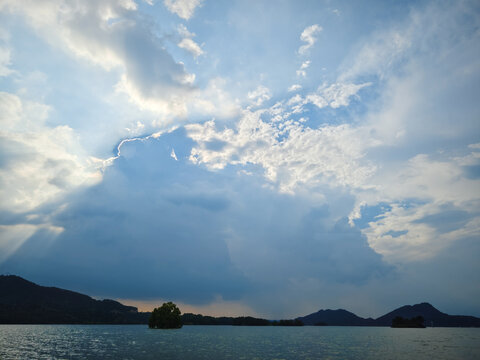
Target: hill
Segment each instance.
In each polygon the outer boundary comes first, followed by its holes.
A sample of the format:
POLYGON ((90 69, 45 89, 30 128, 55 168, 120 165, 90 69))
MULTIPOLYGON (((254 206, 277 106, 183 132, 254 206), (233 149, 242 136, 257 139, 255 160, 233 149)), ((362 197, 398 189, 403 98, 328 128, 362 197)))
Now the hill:
POLYGON ((123 324, 148 323, 149 313, 139 313, 136 307, 126 306, 114 300, 96 300, 86 295, 71 291, 57 288, 40 286, 17 276, 11 275, 5 276, 0 274, 0 323, 7 324, 123 324))
POLYGON ((449 315, 441 312, 428 303, 422 303, 420 304, 403 306, 388 313, 376 319, 366 318, 362 318, 352 313, 342 309, 336 310, 321 310, 303 317, 297 318, 307 325, 320 325, 343 326, 391 326, 394 318, 399 317, 406 319, 411 319, 420 316, 424 318, 427 326, 444 327, 480 327, 480 318, 471 316, 449 315))
POLYGON ((327 309, 329 310, 319 310, 318 312, 307 315, 303 317, 297 318, 302 321, 305 325, 340 326, 369 326, 374 325, 374 320, 369 318, 370 319, 365 319, 358 316, 350 312, 343 309, 333 310, 327 309))
POLYGON ((422 316, 425 320, 426 326, 445 327, 480 327, 480 318, 471 316, 449 315, 441 312, 428 303, 419 303, 421 304, 403 306, 376 319, 374 323, 378 326, 391 326, 393 318, 400 317, 410 319, 415 317, 422 316))
MULTIPOLYGON (((0 324, 147 324, 150 312, 138 312, 137 307, 127 306, 113 300, 96 300, 86 295, 75 292, 54 287, 43 287, 15 275, 0 275, 0 324)), ((249 317, 213 317, 187 313, 182 315, 182 322, 186 325, 252 325, 256 326, 275 325, 286 326, 313 325, 346 326, 391 326, 393 319, 400 317, 406 320, 421 316, 425 321, 426 326, 445 327, 480 327, 480 318, 471 316, 451 315, 443 313, 428 303, 402 306, 376 319, 360 317, 344 309, 332 310, 320 310, 314 313, 292 320, 273 321, 249 317)))

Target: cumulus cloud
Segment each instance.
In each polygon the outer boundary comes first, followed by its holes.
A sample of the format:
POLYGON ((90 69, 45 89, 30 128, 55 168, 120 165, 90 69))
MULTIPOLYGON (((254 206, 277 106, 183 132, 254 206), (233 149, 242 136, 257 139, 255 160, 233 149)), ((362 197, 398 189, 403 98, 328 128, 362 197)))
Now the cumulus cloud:
MULTIPOLYGON (((461 164, 471 163, 476 154, 469 154, 461 158, 434 160, 425 155, 418 155, 408 160, 404 167, 395 173, 383 174, 380 187, 378 189, 378 201, 391 202, 391 207, 379 213, 377 218, 371 220, 368 227, 363 231, 368 238, 371 246, 388 260, 392 262, 407 262, 421 260, 432 257, 455 242, 462 239, 474 237, 480 235, 480 194, 478 190, 480 182, 477 178, 470 178, 465 174, 465 170, 461 164)), ((478 164, 478 158, 472 162, 478 164)), ((371 180, 375 182, 375 177, 371 180)))
POLYGON ((194 124, 186 126, 189 136, 199 144, 193 148, 190 157, 193 162, 205 165, 212 169, 222 169, 228 164, 257 164, 263 167, 265 177, 274 184, 283 192, 292 192, 298 185, 313 186, 333 182, 338 186, 362 187, 374 169, 371 165, 362 163, 364 144, 356 130, 347 125, 337 126, 327 126, 317 129, 313 129, 303 126, 300 122, 289 119, 278 121, 274 118, 271 122, 266 122, 261 119, 262 111, 253 112, 245 111, 243 116, 236 125, 234 129, 216 130, 214 121, 210 121, 203 124, 194 124), (220 141, 226 144, 219 149, 211 148, 208 144, 220 141))
POLYGON ((179 47, 184 49, 191 53, 194 57, 197 57, 203 54, 203 51, 200 46, 191 39, 189 38, 183 38, 178 44, 179 47))
POLYGON ((181 18, 188 20, 193 16, 196 8, 202 5, 203 0, 164 0, 165 5, 169 11, 176 14, 181 18))
POLYGON ((268 101, 271 97, 272 96, 270 91, 267 87, 260 85, 256 88, 256 89, 250 92, 249 91, 247 95, 248 99, 255 105, 258 106, 262 105, 265 101, 268 101))
POLYGON ((317 40, 317 35, 323 30, 322 27, 317 24, 314 24, 304 29, 300 37, 300 40, 306 43, 299 48, 298 53, 302 55, 306 53, 313 46, 317 40))
MULTIPOLYGON (((362 207, 369 209, 383 203, 390 205, 387 209, 379 212, 377 218, 369 219, 368 226, 362 231, 368 238, 371 246, 389 261, 396 263, 418 261, 433 258, 455 244, 478 236, 479 228, 478 206, 480 198, 480 183, 474 169, 478 166, 478 156, 476 148, 464 145, 477 140, 471 134, 479 134, 474 120, 479 114, 478 106, 468 96, 480 78, 478 67, 478 51, 471 51, 480 38, 477 33, 469 31, 465 23, 465 17, 471 17, 468 7, 453 6, 447 11, 441 7, 430 5, 422 10, 413 11, 405 22, 372 37, 371 42, 364 43, 350 68, 339 78, 352 79, 368 76, 377 78, 382 90, 378 108, 365 115, 364 124, 377 148, 370 149, 370 158, 376 158, 380 165, 370 181, 375 191, 367 193, 357 193, 357 211, 362 207), (455 108, 455 117, 448 113, 455 108)), ((361 217, 366 218, 363 211, 361 217)))
POLYGON ((137 106, 165 115, 185 113, 186 95, 192 90, 193 74, 188 74, 182 63, 177 63, 165 49, 161 40, 137 12, 137 4, 133 1, 120 1, 106 0, 76 4, 62 0, 50 1, 25 1, 3 1, 0 5, 0 10, 24 15, 26 21, 54 46, 60 46, 66 51, 101 66, 107 70, 120 69, 122 76, 117 89, 126 93, 137 106))

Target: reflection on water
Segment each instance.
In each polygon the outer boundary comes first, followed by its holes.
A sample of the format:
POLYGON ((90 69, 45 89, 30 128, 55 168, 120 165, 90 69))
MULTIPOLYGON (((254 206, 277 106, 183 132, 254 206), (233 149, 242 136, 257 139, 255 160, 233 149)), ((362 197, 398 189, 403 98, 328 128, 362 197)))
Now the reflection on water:
POLYGON ((0 325, 0 359, 181 359, 430 359, 480 359, 480 328, 450 328, 398 329, 370 327, 251 327, 215 326, 186 326, 177 330, 151 330, 145 325, 0 325))

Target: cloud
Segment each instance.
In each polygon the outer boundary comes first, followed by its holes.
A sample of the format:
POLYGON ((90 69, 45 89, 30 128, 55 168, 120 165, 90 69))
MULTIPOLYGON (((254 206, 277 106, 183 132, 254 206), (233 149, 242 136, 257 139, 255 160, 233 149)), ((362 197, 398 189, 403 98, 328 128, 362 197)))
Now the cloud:
MULTIPOLYGON (((239 65, 243 87, 236 92, 239 78, 231 74, 232 67, 255 57, 263 64, 272 62, 255 52, 230 64, 225 53, 212 53, 211 68, 190 60, 198 79, 167 52, 182 41, 200 56, 193 34, 183 25, 164 36, 133 1, 64 2, 59 1, 1 1, 0 8, 23 31, 22 16, 38 37, 71 56, 76 70, 86 65, 108 75, 108 86, 117 83, 115 97, 134 104, 126 115, 122 105, 112 101, 108 115, 92 112, 80 120, 93 118, 103 125, 81 139, 66 110, 33 98, 32 86, 15 74, 5 82, 7 87, 22 86, 22 90, 0 93, 0 136, 1 258, 0 271, 16 272, 38 282, 43 280, 97 296, 134 297, 145 299, 176 298, 188 304, 243 303, 257 313, 296 316, 322 306, 365 307, 392 306, 392 296, 406 302, 427 295, 454 304, 457 299, 477 310, 478 289, 470 287, 476 280, 480 218, 480 165, 478 121, 480 115, 476 95, 480 92, 478 12, 472 2, 417 5, 401 20, 389 23, 369 35, 361 33, 361 41, 351 48, 341 66, 332 73, 320 72, 321 82, 310 76, 302 92, 298 83, 285 90, 292 81, 279 73, 255 74, 246 86, 244 69, 239 65), (80 145, 90 141, 109 150, 118 142, 118 152, 105 160, 90 157, 80 145), (111 145, 89 138, 102 139, 108 132, 111 145), (191 124, 178 128, 179 118, 191 124), (124 139, 126 125, 133 137, 124 139), (116 117, 132 118, 127 125, 116 117), (258 85, 258 77, 270 87, 258 85)), ((22 63, 13 41, 0 56, 0 69, 18 71, 22 63)), ((301 56, 307 54, 321 30, 307 28, 302 35, 301 56)), ((306 59, 298 69, 299 76, 319 75, 306 59)), ((89 107, 89 103, 70 95, 73 108, 89 107)), ((37 83, 54 86, 51 78, 60 75, 49 72, 37 83)), ((250 27, 267 43, 262 27, 250 27)), ((57 87, 49 100, 62 92, 57 87)))
POLYGON ((323 30, 322 27, 317 24, 315 24, 305 28, 300 37, 301 38, 299 39, 307 44, 301 46, 298 51, 298 53, 302 55, 306 53, 314 44, 317 40, 316 35, 317 35, 323 30))
MULTIPOLYGON (((350 227, 342 215, 354 200, 346 193, 325 189, 325 194, 336 199, 334 206, 328 204, 319 196, 305 192, 292 196, 279 193, 265 186, 265 180, 261 174, 237 175, 238 171, 249 167, 241 164, 214 172, 191 163, 189 159, 193 144, 184 128, 157 137, 123 143, 121 154, 105 172, 102 183, 68 195, 61 203, 65 204, 52 215, 50 207, 39 208, 38 213, 50 214, 52 226, 64 229, 53 238, 46 232, 34 232, 0 267, 0 272, 6 269, 39 282, 46 278, 57 285, 99 296, 144 299, 168 298, 191 304, 204 304, 221 301, 242 301, 263 312, 262 298, 290 289, 293 284, 308 283, 308 279, 329 283, 360 284, 391 271, 366 244, 366 238, 356 229, 350 227)), ((292 307, 296 296, 286 295, 281 303, 269 311, 279 314, 292 307)))
POLYGON ((187 28, 183 25, 180 25, 178 29, 179 33, 183 38, 177 45, 181 48, 185 49, 189 52, 196 58, 204 53, 201 47, 194 41, 191 39, 196 35, 193 33, 189 32, 187 28))
POLYGON ((246 110, 234 129, 226 129, 222 131, 216 131, 214 122, 210 121, 203 124, 193 124, 186 127, 189 135, 198 145, 193 148, 190 157, 194 163, 203 164, 212 169, 220 169, 225 167, 229 164, 257 164, 263 168, 265 177, 274 184, 283 192, 291 192, 300 185, 309 187, 332 182, 339 186, 362 187, 374 169, 370 164, 361 164, 364 143, 360 139, 356 130, 347 125, 335 126, 327 126, 317 129, 305 128, 301 123, 291 120, 265 122, 260 118, 264 111, 251 112, 246 110), (227 145, 218 150, 209 148, 207 144, 219 140, 225 141, 227 145))
POLYGON ((0 91, 0 122, 3 128, 0 132, 1 144, 0 177, 2 185, 0 192, 1 204, 0 209, 15 212, 23 212, 32 210, 44 202, 50 201, 61 195, 66 193, 79 186, 92 184, 100 180, 101 176, 97 168, 98 164, 83 152, 76 139, 74 131, 64 124, 53 128, 46 125, 50 108, 46 105, 28 101, 23 101, 18 96, 0 91))
MULTIPOLYGON (((477 179, 469 179, 460 164, 471 161, 472 156, 468 155, 462 158, 434 160, 425 155, 417 155, 409 160, 405 167, 383 179, 378 191, 378 198, 391 203, 391 208, 386 211, 379 213, 377 218, 372 220, 363 232, 367 236, 371 247, 384 256, 386 260, 393 262, 408 262, 422 260, 433 257, 456 241, 467 238, 478 237, 480 233, 480 195, 477 189, 480 183, 477 179)), ((374 177, 371 182, 376 182, 374 177)))
POLYGON ((299 77, 306 77, 306 70, 310 65, 311 61, 310 60, 306 60, 308 61, 303 62, 299 69, 296 71, 296 75, 299 77))
POLYGON ((260 85, 256 88, 256 89, 250 92, 248 92, 247 96, 250 101, 255 105, 258 106, 262 105, 265 101, 268 101, 271 97, 272 96, 270 90, 264 86, 260 85))
POLYGON ((315 105, 319 108, 322 108, 328 106, 335 109, 344 106, 349 106, 351 97, 358 97, 357 93, 362 89, 371 85, 371 83, 356 84, 348 83, 334 83, 329 85, 322 85, 317 92, 306 96, 304 103, 311 103, 315 105))
POLYGON ((352 219, 360 208, 372 208, 385 202, 390 207, 378 213, 362 231, 368 237, 370 246, 388 261, 397 264, 426 261, 434 258, 458 242, 478 236, 479 229, 478 204, 480 199, 478 179, 467 170, 479 162, 475 150, 465 145, 477 140, 470 134, 479 134, 473 119, 480 114, 478 107, 470 96, 480 76, 478 69, 478 52, 471 50, 479 40, 478 33, 472 32, 466 19, 478 24, 478 19, 472 19, 470 5, 466 3, 460 6, 453 5, 445 8, 431 4, 411 12, 405 20, 375 33, 361 44, 344 64, 338 80, 345 81, 371 80, 371 85, 381 96, 370 104, 370 109, 358 125, 370 136, 365 139, 371 142, 367 157, 378 166, 369 181, 372 187, 368 192, 355 192, 356 208, 351 215, 352 219), (442 219, 440 214, 451 214, 451 219, 442 219))
POLYGON ((149 23, 144 21, 137 11, 136 2, 106 0, 83 3, 77 6, 72 3, 61 0, 51 1, 26 1, 5 1, 0 5, 0 10, 24 15, 26 22, 54 47, 61 47, 67 52, 100 66, 107 70, 120 70, 121 76, 117 89, 126 93, 133 102, 143 109, 166 115, 184 113, 188 95, 192 90, 194 75, 186 72, 183 64, 177 63, 165 49, 163 42, 154 32, 149 23))
POLYGON ((165 5, 169 11, 176 14, 183 19, 188 20, 192 17, 194 13, 196 8, 202 6, 203 0, 164 0, 165 5))
POLYGON ((287 105, 292 106, 293 112, 296 113, 300 113, 305 111, 305 105, 310 104, 314 104, 318 109, 329 107, 335 109, 349 106, 352 98, 360 99, 357 93, 364 88, 371 86, 371 83, 356 84, 350 83, 333 83, 331 84, 324 84, 319 87, 316 92, 310 93, 303 97, 298 94, 291 98, 287 103, 287 105))
POLYGON ((301 89, 302 87, 302 86, 298 84, 294 84, 292 85, 288 88, 288 92, 295 92, 301 89))
POLYGON ((1 220, 0 225, 0 262, 5 261, 17 251, 26 240, 38 232, 53 239, 64 230, 61 226, 52 225, 50 214, 42 214, 37 211, 44 204, 58 200, 67 194, 84 186, 90 186, 100 181, 102 176, 99 170, 101 163, 87 156, 79 145, 75 132, 70 127, 63 125, 50 128, 47 124, 50 108, 44 104, 23 100, 16 95, 0 91, 0 205, 1 220))
POLYGON ((187 38, 181 40, 178 44, 179 47, 184 49, 191 53, 195 58, 203 54, 203 51, 200 46, 191 39, 187 38))

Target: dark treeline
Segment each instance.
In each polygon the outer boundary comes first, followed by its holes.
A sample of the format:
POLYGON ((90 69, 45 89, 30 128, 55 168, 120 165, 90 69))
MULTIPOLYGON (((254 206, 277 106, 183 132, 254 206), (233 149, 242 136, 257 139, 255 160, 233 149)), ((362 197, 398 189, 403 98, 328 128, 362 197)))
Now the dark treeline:
POLYGON ((248 316, 244 317, 218 317, 206 316, 199 314, 186 313, 181 316, 183 325, 223 325, 246 326, 303 326, 303 324, 300 320, 296 319, 290 320, 278 320, 273 321, 260 318, 256 318, 248 316))
POLYGON ((198 314, 186 313, 181 316, 183 325, 226 325, 249 326, 265 326, 270 325, 269 321, 265 319, 256 318, 247 316, 248 317, 219 317, 205 316, 198 314))

